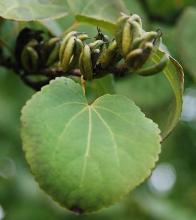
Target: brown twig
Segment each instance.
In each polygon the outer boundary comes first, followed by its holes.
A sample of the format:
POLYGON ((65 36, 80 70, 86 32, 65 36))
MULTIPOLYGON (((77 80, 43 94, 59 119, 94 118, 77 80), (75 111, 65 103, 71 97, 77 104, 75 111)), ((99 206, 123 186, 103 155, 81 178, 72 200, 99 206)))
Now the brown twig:
MULTIPOLYGON (((50 81, 51 80, 57 77, 64 76, 72 76, 81 77, 81 74, 80 69, 73 69, 68 72, 63 71, 62 69, 56 68, 57 69, 54 68, 50 69, 45 69, 39 72, 42 73, 39 75, 46 76, 47 78, 47 79, 40 81, 36 81, 31 79, 32 74, 25 75, 23 72, 23 74, 19 74, 22 81, 28 86, 32 88, 37 91, 39 91, 43 86, 48 84, 50 81)), ((94 70, 94 78, 98 78, 108 74, 112 74, 116 77, 121 77, 125 75, 125 74, 129 72, 129 69, 127 65, 125 64, 120 64, 120 65, 108 68, 109 69, 101 69, 98 65, 94 70)))

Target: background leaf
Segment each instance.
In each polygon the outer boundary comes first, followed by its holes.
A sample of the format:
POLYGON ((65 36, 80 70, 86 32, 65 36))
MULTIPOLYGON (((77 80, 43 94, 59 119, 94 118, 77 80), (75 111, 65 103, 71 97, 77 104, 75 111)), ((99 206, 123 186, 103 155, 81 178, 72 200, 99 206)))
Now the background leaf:
POLYGON ((144 180, 149 174, 154 165, 160 151, 160 141, 159 130, 156 125, 151 120, 147 119, 144 115, 134 103, 126 97, 117 95, 106 95, 102 96, 89 105, 82 91, 81 86, 70 79, 64 78, 58 78, 46 86, 31 99, 23 109, 22 114, 22 132, 23 146, 26 153, 26 157, 36 178, 40 184, 52 197, 63 205, 71 210, 79 213, 86 212, 91 212, 110 205, 117 201, 144 180))
POLYGON ((178 53, 181 61, 182 63, 191 75, 195 81, 196 79, 196 52, 195 54, 196 43, 195 39, 196 33, 196 27, 195 23, 196 19, 196 9, 192 7, 188 7, 183 13, 179 19, 179 20, 176 27, 176 31, 175 38, 177 42, 176 44, 178 53))
POLYGON ((20 20, 25 21, 42 19, 49 18, 56 18, 64 16, 67 14, 67 10, 68 4, 67 6, 67 1, 59 0, 35 0, 31 1, 21 0, 1 0, 0 5, 0 16, 7 19, 20 20))

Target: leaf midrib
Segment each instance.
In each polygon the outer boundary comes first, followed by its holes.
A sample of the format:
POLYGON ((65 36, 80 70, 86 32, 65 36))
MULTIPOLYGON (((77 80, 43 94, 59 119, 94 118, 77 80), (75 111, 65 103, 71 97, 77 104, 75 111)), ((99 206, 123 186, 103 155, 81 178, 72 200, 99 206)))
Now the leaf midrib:
MULTIPOLYGON (((98 110, 99 106, 96 106, 95 108, 95 103, 94 101, 91 105, 84 103, 73 102, 72 104, 82 104, 86 106, 72 116, 64 126, 64 128, 63 130, 57 139, 57 143, 54 149, 53 160, 51 161, 55 161, 56 159, 56 154, 60 141, 63 137, 63 136, 73 121, 77 119, 83 113, 87 111, 88 108, 88 128, 87 139, 84 156, 84 161, 82 167, 82 169, 79 186, 82 187, 86 175, 86 171, 88 166, 88 161, 90 157, 90 153, 92 134, 92 111, 95 113, 110 135, 112 140, 113 144, 114 151, 118 167, 120 168, 120 161, 118 153, 118 145, 115 138, 115 135, 110 127, 103 117, 101 115, 98 110)), ((67 104, 71 104, 71 102, 67 103, 64 103, 57 107, 62 107, 62 106, 67 104)), ((118 116, 118 114, 114 114, 117 116, 118 116)), ((97 98, 96 103, 98 100, 97 98)), ((102 109, 101 106, 100 109, 102 109)))

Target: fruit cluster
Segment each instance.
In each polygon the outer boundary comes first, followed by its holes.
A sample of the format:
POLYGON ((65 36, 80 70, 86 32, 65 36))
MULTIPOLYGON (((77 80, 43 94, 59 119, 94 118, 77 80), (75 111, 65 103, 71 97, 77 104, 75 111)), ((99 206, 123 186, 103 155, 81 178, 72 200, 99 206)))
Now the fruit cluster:
POLYGON ((102 76, 99 72, 105 72, 105 74, 109 73, 111 68, 123 63, 127 66, 128 72, 136 73, 142 75, 151 75, 162 71, 167 64, 169 58, 167 54, 161 59, 160 63, 147 67, 143 67, 146 63, 152 54, 159 46, 161 39, 160 31, 153 31, 147 32, 143 30, 141 18, 137 14, 128 15, 122 13, 116 24, 116 31, 113 39, 109 39, 109 36, 103 34, 99 28, 98 33, 94 38, 90 38, 87 34, 75 31, 70 32, 65 36, 63 38, 53 37, 45 41, 37 39, 31 39, 23 46, 20 57, 21 65, 25 71, 33 73, 32 72, 40 71, 40 68, 55 68, 62 71, 65 75, 69 75, 70 72, 75 69, 79 69, 81 74, 85 80, 91 80, 102 76))

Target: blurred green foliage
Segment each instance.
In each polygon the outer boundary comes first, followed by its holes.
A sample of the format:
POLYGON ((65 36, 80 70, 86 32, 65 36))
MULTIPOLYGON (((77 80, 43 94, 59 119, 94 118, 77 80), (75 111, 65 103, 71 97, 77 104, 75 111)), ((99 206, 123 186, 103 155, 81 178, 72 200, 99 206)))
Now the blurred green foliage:
MULTIPOLYGON (((185 69, 185 99, 181 122, 163 144, 162 151, 157 167, 150 178, 140 187, 129 195, 120 203, 110 208, 89 216, 76 216, 60 207, 40 189, 30 173, 22 151, 20 136, 20 109, 33 93, 33 91, 25 86, 15 74, 2 68, 0 70, 0 219, 13 220, 73 220, 77 219, 86 220, 196 220, 196 214, 196 132, 196 42, 195 38, 196 30, 196 13, 195 0, 153 0, 143 1, 137 0, 131 1, 125 0, 126 6, 131 13, 139 13, 145 20, 145 25, 147 29, 155 29, 160 28, 163 33, 163 40, 174 57, 180 60, 185 69), (157 15, 157 18, 175 15, 171 22, 164 22, 164 19, 157 19, 153 15, 157 15)), ((165 108, 168 104, 170 99, 170 91, 167 84, 164 81, 161 76, 157 76, 152 79, 145 79, 138 77, 127 79, 122 82, 124 93, 128 93, 140 106, 151 114, 158 120, 161 118, 165 108)), ((14 37, 25 23, 9 22, 4 22, 2 26, 0 19, 1 30, 0 28, 1 37, 7 45, 14 45, 14 37)), ((73 22, 71 18, 58 19, 60 31, 64 27, 73 22)), ((92 34, 90 26, 84 25, 85 29, 92 34)), ((8 53, 14 48, 9 48, 5 51, 8 53)), ((47 26, 54 25, 54 23, 48 23, 47 26)), ((81 25, 77 28, 81 29, 81 25)), ((121 87, 121 83, 117 86, 121 87)))

